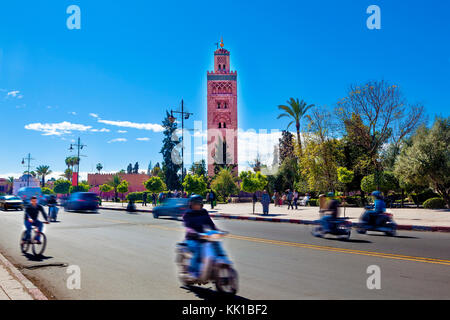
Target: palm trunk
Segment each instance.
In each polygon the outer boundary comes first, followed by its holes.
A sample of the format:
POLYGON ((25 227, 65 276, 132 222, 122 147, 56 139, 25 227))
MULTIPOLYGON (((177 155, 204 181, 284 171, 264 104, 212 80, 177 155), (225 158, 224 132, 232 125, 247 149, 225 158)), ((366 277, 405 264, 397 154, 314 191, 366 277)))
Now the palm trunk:
POLYGON ((299 153, 301 157, 302 154, 302 147, 300 135, 300 123, 297 123, 296 125, 297 133, 297 137, 299 149, 299 153))

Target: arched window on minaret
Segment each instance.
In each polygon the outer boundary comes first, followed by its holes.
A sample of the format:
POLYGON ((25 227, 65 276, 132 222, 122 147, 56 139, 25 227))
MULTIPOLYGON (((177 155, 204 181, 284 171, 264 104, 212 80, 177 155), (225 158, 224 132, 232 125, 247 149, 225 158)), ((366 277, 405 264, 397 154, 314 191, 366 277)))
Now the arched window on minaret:
POLYGON ((224 109, 228 108, 227 107, 227 103, 225 101, 224 105, 224 109))
POLYGON ((221 105, 219 101, 217 104, 217 108, 220 109, 221 107, 221 105))
POLYGON ((223 124, 223 128, 226 128, 226 123, 224 122, 223 124))
POLYGON ((218 128, 221 128, 221 123, 219 121, 218 128))

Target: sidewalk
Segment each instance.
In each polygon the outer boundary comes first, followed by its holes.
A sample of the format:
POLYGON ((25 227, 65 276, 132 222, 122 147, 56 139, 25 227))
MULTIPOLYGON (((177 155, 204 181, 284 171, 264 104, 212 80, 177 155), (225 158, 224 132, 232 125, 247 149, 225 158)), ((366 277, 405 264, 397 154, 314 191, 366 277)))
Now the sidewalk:
MULTIPOLYGON (((277 207, 271 204, 269 210, 269 215, 262 215, 262 207, 260 203, 256 203, 255 208, 255 214, 252 214, 252 203, 243 203, 233 204, 218 204, 212 211, 207 203, 205 207, 213 217, 224 217, 238 219, 247 219, 263 221, 299 223, 308 223, 319 218, 319 207, 300 207, 296 210, 287 210, 287 206, 277 207)), ((400 229, 409 230, 420 230, 422 229, 432 231, 448 231, 450 232, 450 210, 434 210, 419 208, 408 208, 400 209, 386 209, 394 215, 394 219, 400 227, 400 229)), ((362 208, 345 208, 345 216, 350 218, 351 223, 357 223, 364 209, 362 208)), ((121 203, 103 202, 102 208, 109 209, 126 210, 126 203, 122 207, 121 203)), ((144 206, 138 203, 135 208, 141 212, 151 212, 152 205, 144 206)), ((341 208, 341 216, 344 216, 344 208, 341 208)))
POLYGON ((38 288, 37 288, 16 268, 2 255, 0 253, 0 300, 47 300, 47 299, 38 288))

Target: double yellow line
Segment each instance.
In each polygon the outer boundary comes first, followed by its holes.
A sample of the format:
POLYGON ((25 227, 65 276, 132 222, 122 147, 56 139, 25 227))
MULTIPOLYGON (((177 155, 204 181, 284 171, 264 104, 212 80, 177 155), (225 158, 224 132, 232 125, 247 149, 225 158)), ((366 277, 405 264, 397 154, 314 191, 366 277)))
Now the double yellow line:
MULTIPOLYGON (((309 244, 274 240, 244 236, 230 234, 226 237, 231 239, 245 241, 261 243, 276 245, 324 251, 359 255, 376 257, 380 258, 400 260, 426 263, 444 265, 450 266, 450 260, 439 259, 404 255, 387 253, 366 251, 360 250, 341 248, 309 244)), ((184 231, 184 229, 177 227, 169 227, 158 225, 151 225, 143 224, 145 227, 154 228, 171 231, 184 231)), ((115 222, 127 224, 135 224, 133 223, 121 220, 114 220, 95 217, 98 219, 111 222, 115 222)))

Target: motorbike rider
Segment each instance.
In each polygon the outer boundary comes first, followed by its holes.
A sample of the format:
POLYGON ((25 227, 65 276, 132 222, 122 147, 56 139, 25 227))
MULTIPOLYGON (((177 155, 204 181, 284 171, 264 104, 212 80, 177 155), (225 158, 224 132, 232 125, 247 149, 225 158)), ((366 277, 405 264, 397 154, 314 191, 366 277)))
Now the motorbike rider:
POLYGON ((196 279, 199 277, 200 267, 202 259, 202 249, 203 241, 200 239, 199 234, 205 232, 205 227, 214 230, 218 230, 208 213, 208 211, 203 208, 203 198, 198 195, 192 195, 189 199, 189 209, 184 213, 183 218, 184 224, 186 228, 186 242, 189 249, 193 254, 189 270, 189 277, 196 279))
MULTIPOLYGON (((23 240, 29 240, 31 235, 32 226, 36 226, 41 233, 43 228, 43 223, 38 220, 39 214, 41 212, 45 220, 44 223, 48 224, 48 218, 42 205, 38 204, 36 195, 31 198, 30 204, 26 207, 24 217, 24 222, 26 229, 26 239, 23 240)), ((41 244, 40 240, 40 236, 39 232, 36 236, 36 239, 34 239, 37 244, 41 244)))
POLYGON ((57 206, 56 208, 57 203, 56 196, 54 195, 50 195, 49 200, 48 198, 47 204, 49 208, 49 213, 50 221, 56 221, 57 215, 57 206))
POLYGON ((326 232, 330 232, 332 228, 332 223, 336 221, 339 215, 339 207, 340 203, 339 201, 335 199, 331 199, 328 203, 326 208, 325 213, 329 213, 328 215, 324 215, 321 220, 322 220, 322 225, 325 231, 326 232))
POLYGON ((385 212, 386 210, 386 205, 383 199, 383 197, 380 191, 375 191, 370 194, 375 197, 374 205, 374 209, 366 211, 363 217, 363 220, 370 224, 377 224, 379 216, 385 212))

